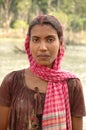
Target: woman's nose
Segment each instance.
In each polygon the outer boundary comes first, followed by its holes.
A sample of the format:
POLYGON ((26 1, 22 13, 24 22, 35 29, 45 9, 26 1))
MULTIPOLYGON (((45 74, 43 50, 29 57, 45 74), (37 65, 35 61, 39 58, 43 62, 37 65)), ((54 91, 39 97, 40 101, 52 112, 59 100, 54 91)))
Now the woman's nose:
POLYGON ((47 50, 47 47, 45 42, 43 40, 40 44, 40 50, 47 50))

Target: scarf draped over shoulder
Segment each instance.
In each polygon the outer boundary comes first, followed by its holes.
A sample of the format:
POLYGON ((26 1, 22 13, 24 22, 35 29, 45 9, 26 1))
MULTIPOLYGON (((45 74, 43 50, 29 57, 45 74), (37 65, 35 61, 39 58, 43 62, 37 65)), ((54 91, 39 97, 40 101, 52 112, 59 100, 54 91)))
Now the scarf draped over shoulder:
POLYGON ((44 107, 42 122, 42 129, 45 130, 72 130, 71 120, 70 107, 69 102, 69 98, 68 91, 67 82, 66 82, 68 78, 75 78, 76 76, 68 72, 64 71, 62 71, 60 67, 60 63, 64 55, 64 43, 62 43, 62 47, 59 54, 58 55, 55 61, 52 69, 50 68, 45 67, 37 64, 35 60, 33 58, 30 52, 29 43, 29 38, 28 34, 27 34, 25 42, 25 47, 29 60, 30 64, 30 68, 31 70, 34 74, 42 79, 47 81, 48 83, 46 94, 45 102, 44 107))

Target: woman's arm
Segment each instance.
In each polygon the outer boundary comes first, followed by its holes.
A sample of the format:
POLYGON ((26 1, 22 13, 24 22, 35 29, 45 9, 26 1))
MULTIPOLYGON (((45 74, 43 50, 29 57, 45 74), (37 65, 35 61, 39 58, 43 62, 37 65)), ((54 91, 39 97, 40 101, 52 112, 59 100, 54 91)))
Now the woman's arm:
POLYGON ((9 111, 9 107, 1 106, 0 104, 0 130, 7 130, 8 120, 9 111))
POLYGON ((83 117, 72 117, 72 130, 83 130, 83 117))

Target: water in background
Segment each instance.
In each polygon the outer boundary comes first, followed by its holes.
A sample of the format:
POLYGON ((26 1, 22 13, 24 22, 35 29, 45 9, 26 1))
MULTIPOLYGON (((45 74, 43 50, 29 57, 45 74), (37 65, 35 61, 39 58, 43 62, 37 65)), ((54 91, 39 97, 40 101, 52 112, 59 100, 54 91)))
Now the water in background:
MULTIPOLYGON (((29 65, 28 58, 27 60, 27 55, 23 53, 19 52, 21 51, 16 50, 16 47, 21 48, 19 49, 24 50, 24 45, 23 47, 24 40, 22 39, 0 39, 0 83, 1 83, 5 75, 10 72, 14 70, 18 70, 20 69, 27 68, 29 65)), ((81 46, 77 45, 79 46, 67 46, 66 49, 65 57, 62 63, 62 68, 63 68, 72 72, 77 75, 78 75, 78 76, 81 80, 83 86, 85 101, 86 104, 86 84, 85 86, 86 82, 86 46, 81 46)), ((86 130, 86 118, 84 118, 84 130, 86 130)))

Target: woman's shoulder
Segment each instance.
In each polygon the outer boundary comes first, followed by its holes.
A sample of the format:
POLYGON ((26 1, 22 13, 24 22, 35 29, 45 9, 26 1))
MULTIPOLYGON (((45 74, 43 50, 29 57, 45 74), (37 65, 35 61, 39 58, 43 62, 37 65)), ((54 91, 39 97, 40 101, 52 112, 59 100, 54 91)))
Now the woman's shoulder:
POLYGON ((74 116, 84 116, 85 114, 85 103, 83 91, 82 83, 81 83, 80 79, 76 78, 72 78, 74 79, 68 79, 67 82, 68 86, 69 98, 71 111, 71 115, 74 116))
POLYGON ((69 78, 71 79, 67 79, 68 88, 75 88, 73 89, 78 88, 76 89, 82 88, 81 80, 78 78, 69 78))
POLYGON ((13 82, 15 78, 19 77, 24 73, 24 69, 20 69, 22 70, 18 70, 12 71, 5 75, 5 77, 4 77, 2 82, 1 85, 4 84, 8 84, 12 82, 12 80, 13 82))
POLYGON ((18 70, 15 70, 10 72, 5 76, 8 77, 18 74, 22 74, 25 70, 26 69, 22 69, 18 70))

